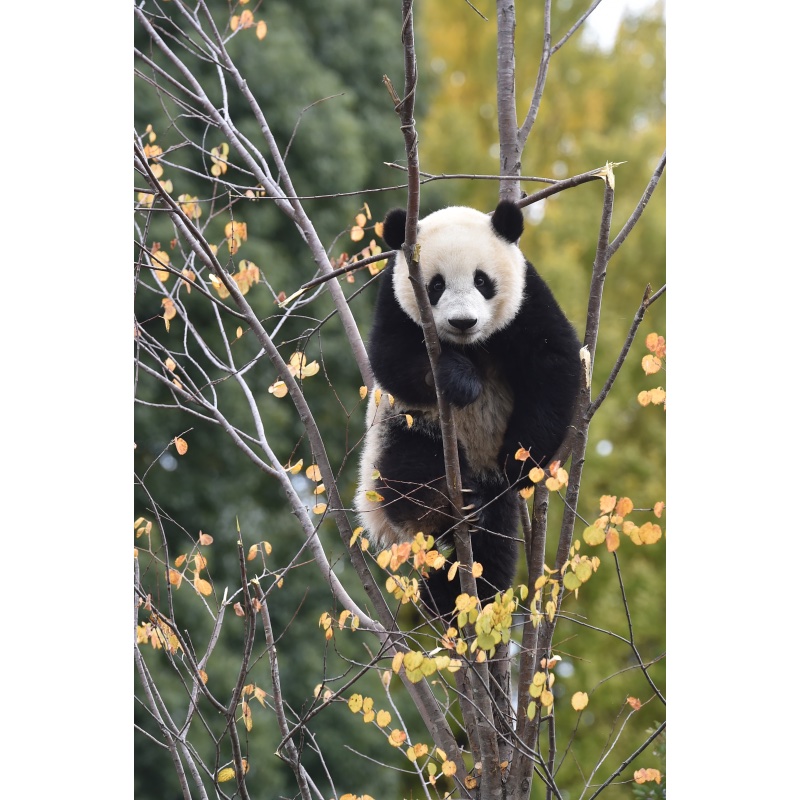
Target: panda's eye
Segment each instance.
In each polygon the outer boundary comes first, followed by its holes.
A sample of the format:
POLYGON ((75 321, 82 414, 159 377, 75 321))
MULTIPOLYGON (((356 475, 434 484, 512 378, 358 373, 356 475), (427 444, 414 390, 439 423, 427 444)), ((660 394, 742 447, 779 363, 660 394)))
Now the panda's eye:
POLYGON ((437 274, 432 278, 428 284, 427 289, 429 300, 432 306, 435 306, 445 290, 445 279, 441 274, 437 274))
POLYGON ((482 270, 477 270, 474 274, 473 281, 475 287, 482 296, 487 300, 493 298, 497 290, 496 282, 491 278, 482 270))

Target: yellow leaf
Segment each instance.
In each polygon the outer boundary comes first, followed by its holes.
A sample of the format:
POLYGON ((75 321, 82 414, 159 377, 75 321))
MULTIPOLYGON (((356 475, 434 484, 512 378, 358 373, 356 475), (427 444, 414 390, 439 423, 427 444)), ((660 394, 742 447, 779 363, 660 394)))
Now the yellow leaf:
POLYGON ((299 473, 302 469, 303 465, 303 459, 300 459, 297 463, 286 468, 289 473, 295 475, 299 473))
POLYGON ((472 572, 474 577, 477 578, 481 577, 483 570, 483 565, 478 562, 474 562, 473 565, 472 572))
POLYGON ((445 776, 450 777, 456 774, 456 765, 453 761, 447 760, 442 763, 442 772, 445 776))
POLYGON ((169 278, 170 273, 165 267, 169 266, 170 258, 166 252, 157 249, 151 256, 154 272, 159 281, 163 283, 169 278))
POLYGON ((368 393, 367 387, 362 385, 359 390, 359 395, 362 400, 365 399, 368 393))
POLYGON ((405 741, 407 737, 406 734, 398 729, 393 729, 388 738, 391 745, 395 747, 400 747, 405 741))
POLYGON ((378 503, 383 501, 384 497, 375 490, 365 490, 365 496, 368 501, 378 503))
POLYGON ((586 708, 589 700, 587 692, 577 692, 572 695, 571 704, 574 710, 580 711, 586 708))
POLYGON ((654 515, 658 518, 662 518, 661 517, 665 508, 665 503, 660 501, 654 504, 653 511, 654 515))
POLYGON ((256 30, 256 35, 259 40, 263 40, 266 36, 268 31, 267 24, 264 20, 260 20, 257 25, 256 30))
POLYGON ((413 418, 410 414, 406 414, 405 417, 406 422, 408 428, 411 428, 413 424, 413 418))
POLYGON ((552 705, 554 701, 554 697, 552 693, 549 689, 544 689, 540 696, 540 701, 543 707, 547 707, 552 705))
POLYGON ((609 552, 614 552, 618 549, 620 542, 619 535, 618 531, 614 528, 610 528, 606 536, 606 545, 609 552))
POLYGON ((205 557, 198 553, 193 557, 195 568, 198 572, 206 568, 207 564, 205 557))
POLYGON ((365 214, 361 213, 358 213, 355 218, 356 224, 360 227, 365 227, 367 222, 367 218, 365 214))
POLYGON ((588 545, 595 546, 604 542, 606 537, 603 529, 594 525, 593 525, 586 528, 583 533, 583 539, 588 545))
POLYGON ((163 298, 161 302, 164 309, 163 317, 165 320, 167 322, 175 317, 177 313, 173 300, 170 298, 163 298))
POLYGON ((213 538, 211 535, 204 533, 201 530, 199 533, 198 541, 200 545, 209 545, 213 542, 213 538))
POLYGON ((642 368, 646 375, 654 374, 661 369, 662 363, 658 357, 651 355, 647 355, 642 360, 642 368))
POLYGON ((231 767, 227 767, 220 770, 217 777, 217 781, 220 783, 225 782, 231 780, 235 778, 235 770, 231 767))
POLYGON ((524 461, 530 457, 530 453, 528 449, 520 448, 515 452, 514 459, 520 461, 524 461))
POLYGON ((363 527, 359 526, 354 529, 349 544, 351 548, 355 542, 360 539, 361 535, 364 531, 363 527))
POLYGON ((278 380, 269 387, 268 391, 276 397, 280 398, 285 396, 288 392, 288 388, 283 380, 278 380))
POLYGON ((177 452, 181 455, 184 455, 188 449, 188 445, 185 440, 177 436, 174 440, 177 452))
POLYGON ((349 698, 348 702, 348 706, 352 713, 357 713, 361 710, 363 703, 363 699, 362 695, 355 693, 349 698))
POLYGON ((377 724, 380 728, 386 727, 391 721, 391 714, 384 710, 380 710, 377 714, 376 720, 377 724))
POLYGON ((394 655, 392 662, 392 670, 395 674, 399 674, 400 669, 403 663, 404 657, 403 652, 399 651, 394 655))
POLYGON ((413 651, 407 651, 403 657, 403 664, 407 670, 417 669, 422 665, 424 658, 423 654, 421 652, 413 651))
POLYGON ((519 494, 523 499, 527 500, 533 495, 534 491, 534 487, 530 486, 519 490, 519 494))
POLYGON ((448 581, 452 581, 455 579, 460 562, 456 561, 452 565, 449 569, 447 575, 448 581))
POLYGON ((186 560, 186 555, 182 554, 175 559, 175 565, 176 567, 180 567, 186 560))
POLYGON ((180 586, 182 579, 182 574, 176 570, 169 568, 169 583, 177 588, 180 586))
POLYGON ((662 387, 656 387, 658 388, 651 389, 649 393, 651 403, 658 405, 664 403, 666 396, 666 394, 662 387))
POLYGON ((647 406, 650 402, 650 395, 649 391, 640 391, 637 396, 637 402, 642 406, 647 406))
POLYGON ((543 479, 545 475, 544 469, 538 467, 534 467, 529 473, 528 477, 533 483, 537 483, 543 479))
POLYGON ((306 470, 306 476, 311 480, 315 482, 321 480, 321 473, 319 467, 315 464, 311 464, 306 470))
POLYGON ((198 577, 196 577, 193 582, 196 589, 201 595, 207 596, 211 594, 213 590, 211 584, 207 581, 198 577))
POLYGON ((653 544, 660 540, 662 536, 662 531, 659 525, 647 522, 640 526, 638 532, 639 537, 643 544, 653 544))
POLYGON ((469 789, 473 789, 477 787, 477 779, 474 777, 466 774, 465 779, 465 786, 469 789))
POLYGON ((323 493, 327 490, 324 484, 320 483, 314 488, 313 493, 314 495, 318 495, 323 493))
POLYGON ((362 227, 358 226, 353 226, 350 231, 350 237, 353 242, 357 242, 364 238, 365 233, 362 227))

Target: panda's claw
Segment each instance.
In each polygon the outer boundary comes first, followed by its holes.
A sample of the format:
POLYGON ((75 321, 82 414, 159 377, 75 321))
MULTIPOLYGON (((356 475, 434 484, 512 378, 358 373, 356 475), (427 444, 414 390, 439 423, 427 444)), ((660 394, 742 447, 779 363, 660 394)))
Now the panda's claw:
POLYGON ((475 509, 476 507, 477 506, 473 503, 465 506, 462 506, 462 512, 470 511, 475 509))

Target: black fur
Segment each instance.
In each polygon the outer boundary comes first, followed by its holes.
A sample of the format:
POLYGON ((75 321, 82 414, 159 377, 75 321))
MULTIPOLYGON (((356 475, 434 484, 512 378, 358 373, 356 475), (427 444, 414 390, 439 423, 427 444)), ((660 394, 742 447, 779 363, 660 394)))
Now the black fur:
POLYGON ((492 226, 498 235, 510 242, 514 243, 518 241, 523 231, 524 224, 522 210, 512 201, 505 200, 500 202, 492 216, 492 226))
MULTIPOLYGON (((473 557, 485 568, 478 589, 483 603, 512 584, 516 567, 518 526, 517 495, 519 488, 531 485, 526 475, 535 464, 546 468, 564 437, 573 414, 581 370, 578 337, 548 287, 530 263, 526 262, 524 301, 512 322, 486 340, 465 347, 443 341, 437 378, 444 395, 453 405, 463 408, 494 389, 488 379, 490 365, 502 372, 513 393, 513 407, 494 470, 473 470, 460 448, 462 484, 468 490, 464 504, 475 504, 472 539, 473 557), (530 451, 531 459, 522 464, 513 457, 520 446, 530 451)), ((392 424, 378 467, 382 477, 378 487, 386 515, 397 524, 413 520, 419 529, 452 544, 447 532, 455 522, 448 513, 441 433, 438 424, 417 422, 409 429, 402 414, 392 424)), ((395 255, 381 278, 368 350, 375 377, 383 389, 400 399, 414 417, 413 405, 435 405, 436 398, 422 330, 400 307, 392 288, 395 255)), ((447 582, 446 569, 433 572, 427 584, 428 602, 442 614, 450 615, 459 589, 458 581, 447 582)), ((491 219, 494 231, 509 242, 516 242, 522 232, 522 214, 514 203, 500 202, 491 219)), ((384 224, 384 239, 395 250, 404 240, 405 211, 398 209, 389 213, 384 224)), ((482 265, 491 284, 492 265, 482 265)))

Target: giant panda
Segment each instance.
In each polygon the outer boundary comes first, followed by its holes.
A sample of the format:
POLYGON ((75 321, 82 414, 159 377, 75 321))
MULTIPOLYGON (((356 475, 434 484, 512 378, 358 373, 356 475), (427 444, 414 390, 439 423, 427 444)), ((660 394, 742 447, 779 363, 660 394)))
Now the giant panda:
MULTIPOLYGON (((546 467, 565 436, 573 414, 581 371, 579 339, 548 287, 516 244, 523 231, 523 213, 513 201, 501 201, 491 215, 466 207, 448 207, 425 216, 418 225, 420 268, 441 345, 437 382, 454 413, 465 508, 470 527, 473 558, 484 567, 477 586, 482 604, 512 584, 516 570, 519 518, 518 489, 531 485, 527 476, 533 465, 546 467), (524 464, 513 457, 520 447, 531 452, 524 464)), ((355 507, 372 544, 381 549, 412 539, 418 531, 433 535, 438 549, 454 560, 452 532, 455 521, 447 495, 442 440, 437 400, 417 304, 403 252, 393 253, 381 278, 367 350, 376 380, 368 407, 355 507)), ((446 568, 431 572, 423 587, 423 600, 434 615, 450 618, 459 589, 459 580, 448 581, 446 568)), ((406 211, 394 208, 384 219, 383 239, 397 252, 405 240, 406 211)))

